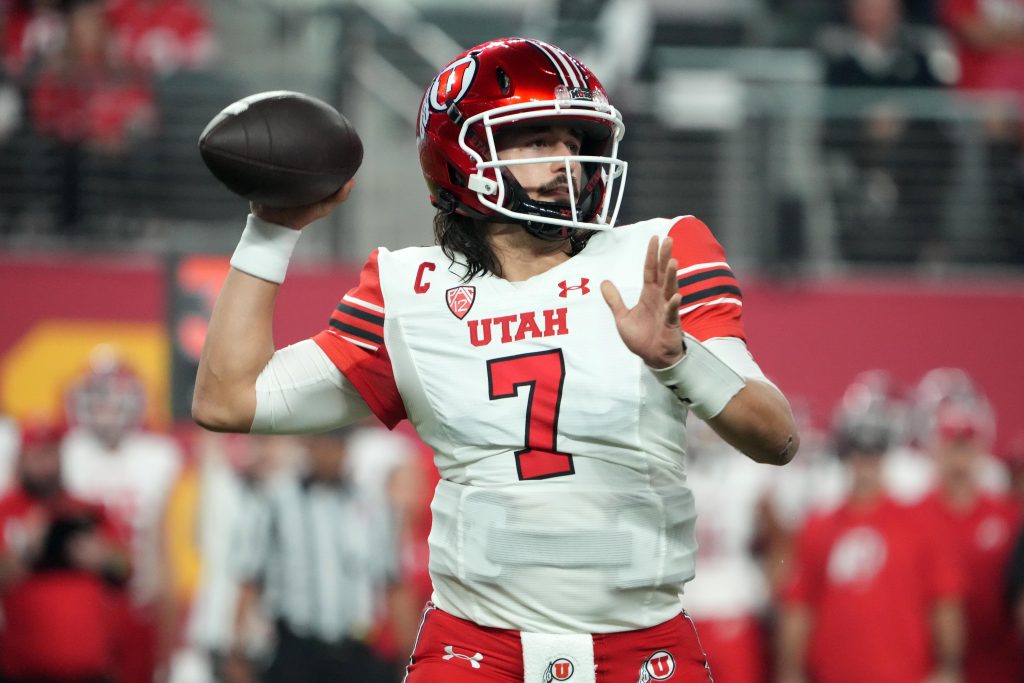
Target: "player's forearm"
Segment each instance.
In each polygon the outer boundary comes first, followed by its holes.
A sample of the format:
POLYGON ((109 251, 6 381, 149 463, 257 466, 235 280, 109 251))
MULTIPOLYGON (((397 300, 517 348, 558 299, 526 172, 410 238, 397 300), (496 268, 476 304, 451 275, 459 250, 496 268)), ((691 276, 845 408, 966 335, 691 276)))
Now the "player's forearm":
POLYGON ((255 383, 259 374, 269 361, 274 352, 272 329, 273 310, 279 285, 252 276, 232 268, 227 277, 214 308, 199 365, 192 409, 193 418, 204 428, 219 431, 248 431, 252 423, 256 404, 255 383))
POLYGON ((781 393, 768 383, 748 378, 745 385, 728 403, 718 415, 708 420, 708 424, 728 443, 755 461, 761 463, 783 465, 792 460, 799 447, 799 437, 795 421, 787 401, 781 393))

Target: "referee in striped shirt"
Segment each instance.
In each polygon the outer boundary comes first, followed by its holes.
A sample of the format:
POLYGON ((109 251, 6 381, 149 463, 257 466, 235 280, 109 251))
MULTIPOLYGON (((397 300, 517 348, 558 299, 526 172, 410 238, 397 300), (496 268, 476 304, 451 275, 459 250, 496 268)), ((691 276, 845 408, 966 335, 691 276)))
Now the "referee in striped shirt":
MULTIPOLYGON (((241 584, 235 642, 240 644, 247 613, 262 601, 262 607, 275 624, 276 650, 261 678, 264 683, 387 681, 387 674, 364 640, 375 622, 386 609, 387 592, 398 567, 388 511, 351 488, 342 477, 347 429, 306 438, 309 465, 301 476, 280 474, 249 494, 243 504, 232 553, 235 574, 241 584)), ((252 672, 240 648, 236 646, 228 662, 228 678, 234 681, 252 680, 252 672)))

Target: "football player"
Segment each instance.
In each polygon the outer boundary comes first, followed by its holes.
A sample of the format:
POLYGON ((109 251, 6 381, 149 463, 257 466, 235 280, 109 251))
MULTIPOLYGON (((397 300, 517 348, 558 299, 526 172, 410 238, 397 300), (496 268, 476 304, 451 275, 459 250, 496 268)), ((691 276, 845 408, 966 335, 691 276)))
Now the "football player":
POLYGON ((67 412, 73 427, 62 445, 64 474, 69 491, 85 499, 103 504, 123 527, 130 530, 133 571, 129 584, 130 598, 121 600, 117 610, 119 679, 131 683, 148 683, 167 658, 173 637, 176 608, 166 554, 167 545, 165 520, 168 498, 179 474, 182 454, 173 438, 144 429, 145 393, 141 379, 112 346, 101 345, 92 353, 88 367, 67 393, 67 412))
POLYGON ((301 230, 345 200, 354 186, 350 180, 331 200, 293 210, 254 205, 213 314, 198 374, 192 415, 209 429, 277 433, 325 430, 374 414, 389 427, 407 418, 434 452, 441 478, 433 498, 429 565, 434 586, 408 670, 408 682, 542 681, 710 680, 704 653, 678 598, 694 571, 694 503, 685 472, 686 417, 692 411, 734 447, 759 462, 783 465, 797 452, 798 434, 786 398, 764 375, 745 346, 740 288, 721 248, 705 224, 691 216, 647 221, 613 230, 627 165, 617 155, 625 124, 594 74, 574 57, 547 42, 516 38, 490 41, 460 55, 438 73, 422 99, 417 134, 420 159, 436 214, 434 247, 373 251, 356 286, 344 295, 323 333, 275 352, 270 331, 276 293, 301 230))

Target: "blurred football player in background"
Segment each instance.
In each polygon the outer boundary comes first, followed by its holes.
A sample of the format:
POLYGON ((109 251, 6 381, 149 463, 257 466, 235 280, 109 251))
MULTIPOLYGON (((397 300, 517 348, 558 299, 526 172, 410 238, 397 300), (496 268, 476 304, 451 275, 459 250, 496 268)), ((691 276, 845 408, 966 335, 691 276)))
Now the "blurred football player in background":
POLYGON ((0 630, 0 676, 6 683, 56 681, 71 683, 99 683, 110 680, 116 669, 116 626, 111 617, 115 609, 116 599, 131 571, 126 535, 103 507, 69 494, 62 483, 60 449, 64 428, 45 422, 28 422, 22 428, 15 487, 0 498, 0 605, 4 617, 0 630))
POLYGON ((922 504, 929 517, 939 522, 943 530, 943 542, 952 546, 967 578, 965 598, 967 637, 964 666, 964 683, 983 683, 989 681, 1019 681, 1024 673, 1024 650, 1019 629, 1005 603, 1003 585, 1014 543, 1021 528, 1021 509, 1007 494, 987 491, 978 483, 977 468, 991 440, 991 411, 986 404, 970 398, 947 400, 939 406, 933 428, 934 432, 928 443, 937 471, 937 487, 922 504))
POLYGON ((627 165, 616 157, 625 126, 595 75, 577 59, 553 45, 530 39, 500 39, 480 45, 455 58, 435 77, 422 100, 417 133, 421 163, 436 212, 434 247, 373 251, 355 288, 343 297, 324 333, 275 353, 271 331, 275 298, 300 229, 326 215, 352 192, 352 181, 322 203, 288 210, 255 205, 213 314, 197 378, 192 414, 203 427, 227 431, 292 432, 324 430, 374 414, 390 427, 407 417, 434 452, 441 479, 434 494, 429 556, 434 598, 425 612, 409 668, 408 683, 563 680, 585 683, 636 680, 710 681, 705 655, 678 598, 694 571, 694 501, 686 482, 686 416, 692 411, 737 449, 759 463, 786 464, 798 449, 797 429, 785 397, 764 375, 745 346, 741 293, 721 246, 697 218, 657 219, 613 230, 627 165))
POLYGON ((777 637, 777 683, 860 683, 906 683, 910 681, 959 682, 963 653, 962 575, 952 546, 944 541, 935 522, 921 510, 903 506, 889 497, 884 486, 883 460, 894 439, 896 424, 893 417, 901 412, 888 396, 865 383, 848 389, 838 412, 834 431, 836 454, 846 463, 849 473, 849 495, 836 510, 813 515, 800 533, 792 571, 784 591, 777 637))
MULTIPOLYGON (((909 406, 905 413, 905 422, 902 437, 885 464, 885 479, 887 487, 897 499, 910 503, 917 502, 935 488, 938 482, 937 462, 932 454, 935 439, 940 433, 937 427, 941 407, 950 403, 975 406, 972 411, 979 438, 978 445, 984 450, 991 445, 995 431, 995 419, 987 400, 981 390, 964 370, 958 368, 942 367, 927 371, 908 395, 909 406)), ((987 452, 979 452, 970 467, 977 484, 986 491, 1002 494, 1008 491, 1010 484, 1009 470, 1005 462, 987 452)))
POLYGON ((132 555, 134 571, 130 585, 130 600, 123 601, 120 619, 123 629, 118 660, 122 668, 119 674, 126 683, 150 683, 158 666, 164 664, 171 648, 176 616, 166 551, 165 512, 169 493, 177 477, 181 464, 180 450, 173 438, 144 430, 145 394, 139 377, 113 347, 101 346, 93 352, 89 366, 67 395, 67 412, 73 427, 63 444, 64 473, 69 491, 86 499, 104 504, 122 525, 132 530, 132 555))

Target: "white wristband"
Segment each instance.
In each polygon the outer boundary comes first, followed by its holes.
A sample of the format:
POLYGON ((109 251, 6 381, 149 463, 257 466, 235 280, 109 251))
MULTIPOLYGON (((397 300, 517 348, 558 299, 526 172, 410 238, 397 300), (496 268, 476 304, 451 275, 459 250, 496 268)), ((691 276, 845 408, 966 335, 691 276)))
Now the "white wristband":
POLYGON ((670 389, 681 400, 689 404, 693 413, 702 419, 706 420, 717 416, 734 396, 745 386, 745 380, 711 351, 690 335, 684 333, 686 350, 682 359, 673 365, 663 369, 648 368, 659 381, 670 389))
POLYGON ((250 214, 247 219, 246 226, 230 261, 231 266, 254 277, 279 284, 284 281, 289 261, 296 244, 302 232, 271 223, 250 214))

